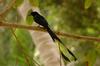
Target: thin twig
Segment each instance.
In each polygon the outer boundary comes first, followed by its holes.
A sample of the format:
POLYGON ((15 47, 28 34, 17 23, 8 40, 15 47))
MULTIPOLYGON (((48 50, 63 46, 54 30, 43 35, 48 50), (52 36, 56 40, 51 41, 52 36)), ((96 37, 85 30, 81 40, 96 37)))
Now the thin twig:
POLYGON ((18 64, 18 58, 16 56, 16 59, 15 66, 19 65, 18 64))
MULTIPOLYGON (((0 21, 0 26, 3 27, 10 28, 8 27, 13 28, 17 28, 24 29, 33 30, 46 32, 46 30, 44 28, 35 26, 28 26, 26 25, 14 24, 9 23, 5 22, 7 23, 1 22, 0 21)), ((75 39, 79 39, 88 40, 100 42, 100 38, 87 36, 76 35, 62 32, 55 32, 56 34, 62 36, 71 38, 75 39)))
POLYGON ((17 0, 13 0, 8 4, 6 5, 0 13, 0 16, 4 15, 5 13, 11 9, 16 1, 17 0))
MULTIPOLYGON (((22 46, 21 45, 20 41, 19 40, 14 32, 14 31, 11 27, 11 31, 14 36, 16 40, 18 45, 20 45, 22 53, 23 53, 23 49, 24 50, 22 46)), ((30 66, 29 61, 25 54, 24 54, 26 61, 27 65, 30 66)))
MULTIPOLYGON (((11 31, 16 40, 18 45, 20 45, 21 50, 25 57, 26 61, 28 65, 29 66, 30 66, 29 61, 29 59, 27 59, 31 57, 28 55, 26 55, 26 54, 23 47, 21 46, 21 42, 20 41, 15 34, 13 29, 11 27, 11 31)), ((37 63, 39 62, 36 62, 33 58, 33 62, 34 62, 39 66, 41 65, 37 63)))

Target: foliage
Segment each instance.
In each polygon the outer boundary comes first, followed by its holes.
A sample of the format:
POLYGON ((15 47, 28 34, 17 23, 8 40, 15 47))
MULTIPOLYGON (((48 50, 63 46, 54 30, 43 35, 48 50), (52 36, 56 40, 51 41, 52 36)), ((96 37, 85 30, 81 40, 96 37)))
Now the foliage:
MULTIPOLYGON (((99 24, 100 18, 100 0, 94 1, 96 0, 29 0, 31 5, 31 6, 40 8, 40 10, 43 15, 47 20, 49 24, 50 24, 52 29, 63 32, 65 32, 82 35, 91 36, 99 37, 100 35, 99 33, 100 29, 100 22, 99 24)), ((12 33, 10 29, 0 28, 0 62, 0 66, 14 66, 17 62, 18 66, 28 66, 26 61, 28 56, 31 56, 27 59, 30 59, 30 57, 32 57, 35 52, 34 53, 34 48, 35 48, 34 44, 29 33, 25 30, 13 29, 15 30, 14 33, 16 34, 17 38, 20 42, 19 44, 18 42, 12 33)), ((64 39, 66 38, 61 38, 64 43, 72 50, 78 59, 78 64, 77 62, 76 66, 82 66, 81 64, 85 65, 84 61, 85 62, 88 62, 89 66, 94 66, 94 65, 99 57, 99 62, 100 60, 100 46, 98 42, 88 41, 80 41, 73 39, 68 39, 70 38, 64 39)), ((19 8, 21 4, 22 4, 24 0, 16 0, 15 4, 13 4, 13 7, 2 16, 0 15, 0 22, 1 21, 5 21, 11 23, 21 23, 22 20, 20 15, 17 10, 18 6, 19 8)), ((14 0, 0 0, 1 1, 0 4, 0 13, 1 15, 2 10, 3 11, 7 4, 8 4, 14 0)), ((32 20, 31 16, 27 16, 26 22, 29 24, 32 24, 33 18, 32 20)), ((28 64, 33 65, 34 65, 32 62, 32 58, 29 62, 28 64)), ((24 21, 23 23, 25 23, 24 21)))

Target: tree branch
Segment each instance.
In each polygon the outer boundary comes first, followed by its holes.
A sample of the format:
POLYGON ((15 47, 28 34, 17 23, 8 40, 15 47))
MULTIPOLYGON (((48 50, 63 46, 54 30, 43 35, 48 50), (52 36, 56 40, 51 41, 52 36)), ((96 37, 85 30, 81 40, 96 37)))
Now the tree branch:
MULTIPOLYGON (((2 27, 11 28, 17 28, 24 29, 33 30, 46 32, 46 30, 45 29, 41 27, 33 26, 24 25, 14 24, 8 23, 0 22, 0 26, 2 27)), ((54 32, 58 35, 63 36, 75 39, 79 39, 88 40, 100 42, 100 38, 87 36, 84 36, 71 34, 60 32, 54 32)))

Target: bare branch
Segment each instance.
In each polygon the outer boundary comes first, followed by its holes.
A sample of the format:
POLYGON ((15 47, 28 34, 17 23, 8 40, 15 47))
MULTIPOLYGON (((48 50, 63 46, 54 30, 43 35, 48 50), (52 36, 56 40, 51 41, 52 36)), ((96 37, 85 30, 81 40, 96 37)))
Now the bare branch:
MULTIPOLYGON (((33 26, 24 25, 14 24, 8 23, 0 22, 0 26, 2 27, 11 28, 15 28, 26 29, 31 30, 42 31, 46 32, 46 30, 45 29, 41 27, 33 26)), ((76 35, 67 33, 59 32, 54 32, 58 35, 63 36, 71 38, 78 39, 88 40, 100 42, 100 38, 87 36, 76 35)))
POLYGON ((16 1, 17 0, 12 0, 11 3, 7 4, 0 13, 0 16, 4 15, 7 11, 11 9, 16 1))

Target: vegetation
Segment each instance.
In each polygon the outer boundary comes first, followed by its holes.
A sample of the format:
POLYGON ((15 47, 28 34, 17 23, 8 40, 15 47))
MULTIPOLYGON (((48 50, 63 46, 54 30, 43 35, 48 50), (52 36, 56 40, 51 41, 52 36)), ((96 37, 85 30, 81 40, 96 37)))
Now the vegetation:
MULTIPOLYGON (((28 15, 31 9, 29 9, 28 13, 23 17, 26 17, 25 20, 23 18, 18 9, 20 8, 24 1, 29 1, 30 7, 38 7, 38 8, 42 14, 47 20, 50 25, 51 28, 55 31, 57 35, 61 36, 60 39, 66 44, 64 45, 69 47, 68 48, 74 53, 78 60, 76 61, 74 61, 74 65, 72 66, 99 66, 100 64, 100 43, 100 22, 99 24, 100 18, 100 0, 0 0, 0 66, 35 66, 36 64, 41 65, 42 65, 42 63, 39 58, 40 55, 34 55, 37 53, 35 44, 28 30, 32 30, 45 31, 43 28, 39 27, 29 26, 35 23, 33 23, 33 20, 30 15, 29 17, 28 15), (7 27, 9 28, 4 28, 7 27), (20 29, 23 28, 25 29, 20 29), (10 24, 12 25, 9 25, 10 24), (16 26, 17 25, 19 26, 16 26), (21 26, 23 27, 20 27, 21 26)), ((66 61, 65 64, 68 64, 66 61)))

